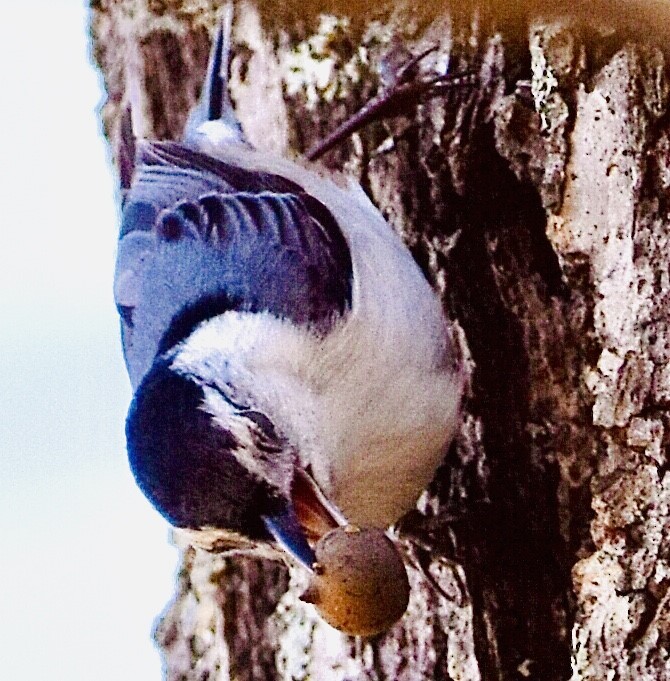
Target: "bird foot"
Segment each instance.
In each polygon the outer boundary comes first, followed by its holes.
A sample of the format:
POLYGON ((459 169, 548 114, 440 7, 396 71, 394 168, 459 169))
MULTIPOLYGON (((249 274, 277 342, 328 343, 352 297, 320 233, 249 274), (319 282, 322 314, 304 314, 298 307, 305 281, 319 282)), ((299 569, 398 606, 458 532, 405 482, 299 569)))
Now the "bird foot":
POLYGON ((396 70, 389 82, 384 85, 379 93, 322 140, 310 148, 305 155, 308 160, 314 161, 355 132, 374 121, 401 115, 405 113, 418 103, 439 95, 455 87, 474 84, 474 77, 472 73, 451 74, 447 73, 429 77, 419 77, 417 67, 423 59, 439 48, 436 44, 409 58, 396 70))

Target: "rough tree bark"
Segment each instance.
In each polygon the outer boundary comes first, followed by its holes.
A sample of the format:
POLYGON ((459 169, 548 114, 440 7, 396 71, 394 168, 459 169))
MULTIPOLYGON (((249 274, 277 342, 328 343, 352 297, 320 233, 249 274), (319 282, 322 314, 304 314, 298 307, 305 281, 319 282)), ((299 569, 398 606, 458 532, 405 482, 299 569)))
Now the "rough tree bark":
MULTIPOLYGON (((417 261, 441 293, 472 370, 462 429, 429 490, 396 530, 406 550, 413 595, 407 615, 389 633, 369 641, 346 638, 322 623, 309 607, 297 600, 300 579, 276 564, 211 556, 181 545, 183 564, 173 597, 154 631, 169 679, 471 680, 480 679, 670 679, 670 479, 667 461, 670 390, 670 142, 667 59, 658 25, 666 14, 616 21, 636 3, 601 3, 607 11, 590 20, 570 12, 542 18, 541 5, 511 11, 503 4, 428 4, 420 15, 398 5, 311 1, 300 7, 290 0, 281 5, 237 3, 232 95, 251 142, 286 154, 300 152, 367 100, 380 86, 376 67, 405 47, 415 52, 436 43, 426 67, 472 71, 476 83, 422 104, 403 117, 370 126, 327 156, 326 164, 354 174, 409 245, 417 261)), ((144 135, 176 139, 202 80, 217 1, 102 0, 90 4, 94 52, 109 94, 101 113, 110 144, 118 149, 119 113, 127 100, 126 65, 130 65, 143 105, 144 135)))

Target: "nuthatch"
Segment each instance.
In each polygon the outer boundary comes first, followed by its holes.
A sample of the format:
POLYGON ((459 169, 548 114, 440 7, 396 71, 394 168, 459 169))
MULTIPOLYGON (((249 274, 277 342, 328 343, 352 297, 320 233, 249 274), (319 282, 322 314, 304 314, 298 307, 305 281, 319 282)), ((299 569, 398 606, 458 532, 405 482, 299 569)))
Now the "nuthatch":
POLYGON ((325 174, 277 156, 257 151, 245 141, 228 96, 227 79, 231 14, 229 10, 214 44, 201 100, 189 119, 182 143, 138 140, 130 185, 125 195, 114 291, 121 319, 124 353, 134 393, 127 421, 127 443, 131 468, 142 491, 170 524, 188 531, 193 542, 210 550, 257 550, 277 557, 277 548, 311 569, 314 542, 332 528, 346 523, 385 529, 411 508, 439 465, 456 427, 464 375, 439 301, 403 243, 354 181, 325 174))

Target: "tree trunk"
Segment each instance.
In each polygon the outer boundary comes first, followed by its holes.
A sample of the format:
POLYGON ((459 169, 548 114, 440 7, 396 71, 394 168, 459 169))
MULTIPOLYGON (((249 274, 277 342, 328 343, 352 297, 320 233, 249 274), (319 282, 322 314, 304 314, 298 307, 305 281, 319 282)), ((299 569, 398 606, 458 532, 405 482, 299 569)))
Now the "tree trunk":
MULTIPOLYGON (((513 12, 491 3, 427 4, 420 17, 398 5, 288 1, 280 6, 237 2, 232 97, 251 143, 286 155, 301 152, 367 101, 380 87, 377 65, 393 66, 403 54, 438 46, 423 67, 473 73, 472 82, 418 105, 399 117, 370 125, 328 154, 324 163, 355 176, 406 241, 420 266, 442 295, 472 372, 462 428, 429 490, 395 529, 405 549, 412 590, 409 612, 389 633, 370 640, 349 638, 333 630, 298 599, 300 577, 273 563, 210 556, 185 545, 175 596, 155 628, 168 680, 281 679, 357 680, 670 679, 670 477, 666 476, 670 358, 670 142, 667 64, 658 23, 666 14, 617 22, 623 3, 599 4, 605 11, 589 20, 568 14, 543 20, 537 9, 513 12)), ((101 113, 111 145, 118 151, 119 114, 128 99, 128 75, 142 98, 143 135, 177 139, 202 82, 217 2, 91 1, 95 53, 109 94, 101 113)))

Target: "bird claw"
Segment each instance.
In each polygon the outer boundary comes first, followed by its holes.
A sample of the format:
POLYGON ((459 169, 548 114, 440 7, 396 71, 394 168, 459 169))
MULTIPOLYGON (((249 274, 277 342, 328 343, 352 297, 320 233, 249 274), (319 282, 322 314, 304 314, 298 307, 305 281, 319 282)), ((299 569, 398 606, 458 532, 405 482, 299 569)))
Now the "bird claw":
POLYGON ((438 49, 439 45, 435 44, 408 59, 395 71, 394 75, 379 93, 322 140, 310 148, 305 155, 308 160, 316 160, 328 151, 352 134, 373 121, 397 116, 404 113, 413 106, 455 87, 474 84, 474 74, 469 73, 453 74, 447 73, 427 78, 418 78, 417 73, 417 66, 426 57, 438 49))
POLYGON ((402 63, 395 73, 395 76, 387 86, 391 86, 395 83, 403 83, 413 79, 416 77, 416 68, 423 59, 437 50, 439 46, 433 43, 430 47, 415 55, 412 55, 402 63))

